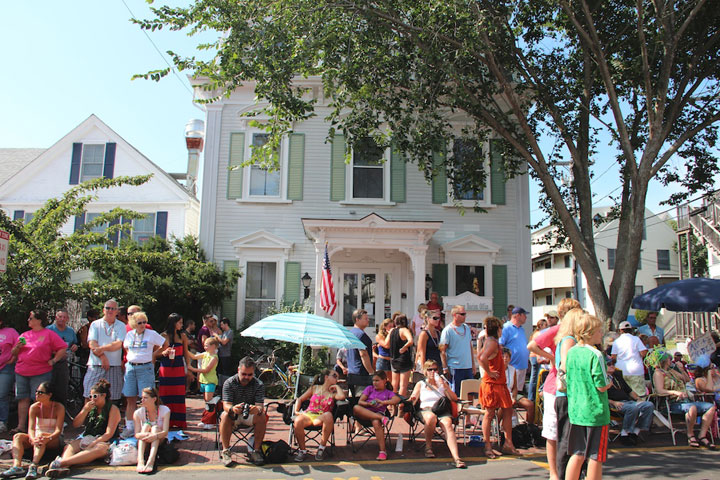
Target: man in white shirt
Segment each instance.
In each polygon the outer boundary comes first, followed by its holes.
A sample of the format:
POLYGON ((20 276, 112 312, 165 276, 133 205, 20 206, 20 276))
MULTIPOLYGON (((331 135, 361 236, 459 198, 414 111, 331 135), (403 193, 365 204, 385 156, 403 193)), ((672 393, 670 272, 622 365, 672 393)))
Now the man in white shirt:
POLYGON ((626 382, 639 397, 643 397, 647 396, 647 391, 644 378, 644 369, 643 360, 647 353, 647 348, 640 339, 632 334, 633 328, 629 322, 625 321, 620 323, 619 329, 622 333, 614 342, 611 350, 611 354, 617 368, 623 372, 623 376, 626 382))
POLYGON ((116 320, 118 309, 118 303, 112 299, 105 302, 103 311, 105 316, 91 323, 88 332, 88 343, 90 350, 88 362, 88 369, 84 379, 84 397, 89 400, 90 390, 95 383, 102 378, 107 380, 111 385, 110 399, 116 401, 120 399, 123 386, 122 347, 126 332, 125 324, 116 320))

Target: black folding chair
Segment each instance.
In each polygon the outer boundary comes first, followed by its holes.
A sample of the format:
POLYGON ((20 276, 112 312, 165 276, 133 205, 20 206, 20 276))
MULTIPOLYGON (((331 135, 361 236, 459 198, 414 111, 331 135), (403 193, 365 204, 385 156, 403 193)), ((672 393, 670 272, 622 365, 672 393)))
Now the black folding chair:
MULTIPOLYGON (((355 407, 359 401, 359 397, 354 397, 349 399, 349 413, 347 417, 347 441, 354 453, 365 446, 369 440, 375 437, 375 431, 371 421, 354 417, 353 412, 355 407)), ((396 415, 390 412, 390 409, 386 409, 384 415, 388 420, 384 423, 383 427, 387 449, 391 449, 390 434, 396 415)))

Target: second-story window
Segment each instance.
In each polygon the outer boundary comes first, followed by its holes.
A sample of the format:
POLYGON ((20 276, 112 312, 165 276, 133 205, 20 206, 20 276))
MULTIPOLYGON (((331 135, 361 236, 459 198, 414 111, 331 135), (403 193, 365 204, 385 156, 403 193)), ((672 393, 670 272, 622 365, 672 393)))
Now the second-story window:
MULTIPOLYGON (((250 169, 250 181, 249 192, 250 196, 272 196, 276 197, 280 195, 281 175, 281 169, 271 171, 259 165, 252 165, 250 169)), ((268 142, 269 135, 256 133, 252 138, 252 149, 260 148, 268 142)))
POLYGON ((358 140, 353 147, 352 190, 354 199, 382 199, 384 196, 384 179, 385 173, 384 150, 378 146, 372 138, 364 138, 358 140))
POLYGON ((82 182, 101 177, 103 174, 105 151, 105 144, 84 144, 82 148, 82 155, 80 175, 80 181, 82 182))
MULTIPOLYGON (((477 142, 471 140, 461 139, 456 139, 453 143, 453 152, 455 165, 457 170, 460 174, 455 179, 453 187, 453 195, 456 200, 485 201, 485 191, 473 188, 472 183, 465 179, 472 178, 477 178, 478 174, 475 172, 480 172, 485 169, 484 162, 484 157, 481 149, 477 142)), ((486 177, 486 184, 488 180, 486 177)))

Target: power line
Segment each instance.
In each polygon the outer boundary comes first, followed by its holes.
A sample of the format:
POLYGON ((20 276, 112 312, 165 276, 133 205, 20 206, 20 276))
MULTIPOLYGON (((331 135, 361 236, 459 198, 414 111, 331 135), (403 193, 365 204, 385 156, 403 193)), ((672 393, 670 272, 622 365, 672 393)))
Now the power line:
MULTIPOLYGON (((176 68, 168 61, 166 57, 157 46, 148 33, 145 28, 141 30, 157 52, 178 80, 188 92, 192 95, 193 93, 192 89, 185 83, 176 68)), ((125 0, 121 0, 133 19, 137 21, 137 19, 125 0)))

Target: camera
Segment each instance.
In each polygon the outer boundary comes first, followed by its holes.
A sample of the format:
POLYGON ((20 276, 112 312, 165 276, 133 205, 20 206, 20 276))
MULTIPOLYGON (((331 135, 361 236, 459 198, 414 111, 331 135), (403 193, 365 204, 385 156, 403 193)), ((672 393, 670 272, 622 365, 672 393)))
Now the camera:
POLYGON ((247 402, 243 405, 242 414, 243 419, 247 419, 249 417, 250 411, 250 406, 247 402))

